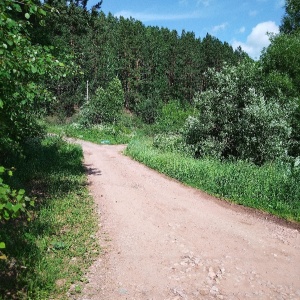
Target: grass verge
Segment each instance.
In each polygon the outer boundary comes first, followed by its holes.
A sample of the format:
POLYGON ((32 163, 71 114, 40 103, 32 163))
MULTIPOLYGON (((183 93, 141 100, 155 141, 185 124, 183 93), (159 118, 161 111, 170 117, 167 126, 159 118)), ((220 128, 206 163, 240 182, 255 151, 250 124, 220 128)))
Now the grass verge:
POLYGON ((28 145, 25 152, 26 158, 13 163, 17 170, 12 178, 11 185, 17 188, 26 186, 27 192, 32 196, 37 197, 34 212, 34 219, 28 223, 24 220, 12 221, 1 225, 0 240, 6 243, 5 253, 9 259, 5 261, 0 261, 0 299, 70 299, 70 293, 79 293, 83 284, 85 273, 100 249, 94 237, 97 230, 97 223, 93 200, 88 193, 86 177, 82 163, 82 150, 78 146, 69 144, 56 137, 48 137, 41 142, 32 140, 28 145))
POLYGON ((131 139, 135 136, 137 128, 140 124, 139 119, 133 117, 125 113, 124 113, 121 118, 118 124, 104 124, 92 125, 89 127, 84 127, 79 123, 75 122, 67 123, 58 123, 57 120, 49 117, 42 121, 41 124, 47 128, 47 131, 58 135, 76 138, 92 142, 98 144, 125 144, 129 143, 131 139))
POLYGON ((221 162, 217 160, 207 159, 203 159, 197 160, 183 155, 179 153, 162 151, 153 147, 151 139, 134 139, 128 146, 126 150, 126 154, 138 161, 156 170, 193 187, 203 190, 210 194, 227 200, 235 203, 265 211, 291 221, 300 221, 300 170, 287 170, 286 167, 271 164, 260 167, 254 165, 246 162, 221 162))
POLYGON ((126 144, 133 138, 133 133, 128 129, 122 126, 112 125, 95 125, 89 128, 83 128, 74 122, 73 124, 67 125, 61 125, 49 126, 47 130, 49 132, 54 133, 65 136, 70 137, 76 138, 92 142, 98 144, 126 144))

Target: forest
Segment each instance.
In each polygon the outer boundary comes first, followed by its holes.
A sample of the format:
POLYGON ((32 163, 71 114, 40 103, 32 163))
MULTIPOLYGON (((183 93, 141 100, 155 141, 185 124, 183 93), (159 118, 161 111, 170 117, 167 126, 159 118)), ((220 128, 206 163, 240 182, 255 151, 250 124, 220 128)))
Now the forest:
MULTIPOLYGON (((286 0, 279 34, 270 36, 271 44, 263 50, 258 61, 252 60, 242 48, 237 49, 209 34, 200 39, 192 32, 179 32, 165 28, 146 26, 138 20, 106 15, 101 11, 102 0, 90 9, 87 0, 18 0, 1 0, 0 5, 0 224, 0 276, 4 276, 9 255, 21 261, 29 251, 41 256, 45 248, 36 248, 36 236, 40 234, 42 208, 49 210, 51 196, 64 198, 72 191, 85 199, 86 207, 79 208, 83 219, 90 214, 88 198, 85 190, 81 150, 62 141, 61 137, 66 135, 102 143, 128 143, 126 154, 174 178, 229 201, 259 209, 293 222, 300 221, 300 76, 300 3, 296 0, 286 0), (19 256, 12 247, 17 242, 25 252, 19 256), (58 183, 61 177, 66 178, 69 171, 71 179, 63 186, 58 183)), ((46 291, 39 288, 52 278, 33 279, 20 265, 6 277, 7 286, 3 290, 0 286, 0 299, 10 299, 10 292, 35 297, 53 292, 51 282, 46 291), (15 281, 10 285, 12 275, 15 281)), ((50 248, 57 251, 66 247, 55 239, 50 248)), ((91 240, 89 247, 96 247, 91 240)), ((65 208, 59 207, 58 214, 65 208)))

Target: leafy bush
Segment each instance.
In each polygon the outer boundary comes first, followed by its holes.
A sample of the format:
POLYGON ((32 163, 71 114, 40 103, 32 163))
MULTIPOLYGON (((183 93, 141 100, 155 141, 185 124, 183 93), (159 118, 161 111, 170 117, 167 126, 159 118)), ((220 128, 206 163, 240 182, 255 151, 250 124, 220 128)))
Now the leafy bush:
POLYGON ((45 85, 41 83, 46 77, 58 79, 66 75, 68 68, 52 56, 50 48, 33 44, 29 32, 32 25, 31 20, 36 19, 42 22, 46 12, 38 5, 36 1, 28 0, 22 1, 4 0, 0 2, 0 49, 1 61, 0 76, 0 163, 3 164, 4 158, 14 152, 21 152, 24 143, 28 137, 33 137, 40 133, 41 129, 37 123, 37 117, 41 112, 40 105, 44 103, 52 101, 51 94, 45 89, 45 85))
POLYGON ((154 135, 153 144, 154 147, 164 151, 180 151, 183 153, 187 154, 190 152, 188 147, 184 142, 181 134, 174 134, 170 133, 166 134, 167 133, 163 133, 161 134, 154 135))
POLYGON ((159 132, 175 132, 179 133, 182 129, 188 116, 193 113, 191 108, 184 108, 179 101, 170 101, 170 102, 162 106, 162 107, 156 122, 156 127, 159 132))
POLYGON ((285 94, 294 96, 294 105, 297 107, 291 117, 292 133, 292 144, 290 150, 290 154, 295 157, 300 155, 300 99, 299 95, 300 91, 300 58, 299 54, 300 50, 300 33, 299 30, 291 34, 280 34, 272 37, 270 46, 263 51, 261 58, 261 63, 264 71, 269 77, 271 73, 281 74, 280 78, 276 82, 276 86, 272 86, 273 90, 277 90, 279 86, 285 94))
POLYGON ((257 81, 260 74, 260 70, 255 63, 252 62, 234 67, 225 66, 223 70, 218 73, 213 70, 209 70, 207 74, 208 78, 211 83, 211 88, 204 92, 196 94, 194 100, 198 111, 198 115, 187 120, 184 130, 184 136, 186 143, 194 146, 195 156, 210 156, 220 158, 234 158, 252 161, 258 164, 262 164, 267 161, 285 157, 287 153, 289 146, 291 131, 289 120, 294 108, 293 104, 281 94, 281 98, 265 98, 257 81))
MULTIPOLYGON (((12 170, 8 170, 1 166, 0 167, 0 224, 11 219, 15 219, 19 217, 24 214, 28 214, 27 215, 29 221, 31 217, 27 209, 30 206, 34 206, 34 201, 25 195, 25 190, 23 189, 18 190, 12 189, 9 185, 4 183, 3 177, 6 173, 10 176, 12 176, 12 170)), ((0 249, 5 248, 5 243, 0 241, 0 249)), ((7 258, 4 256, 0 256, 0 260, 2 258, 7 258)))
POLYGON ((84 105, 80 113, 79 122, 83 125, 88 127, 94 124, 109 123, 114 123, 120 118, 124 104, 124 95, 121 83, 119 79, 115 78, 109 83, 107 88, 105 89, 101 87, 97 89, 95 95, 86 103, 84 105))
POLYGON ((159 98, 153 97, 155 98, 148 98, 143 100, 139 103, 137 105, 135 110, 137 115, 147 124, 153 124, 157 120, 162 104, 161 100, 157 99, 159 98))

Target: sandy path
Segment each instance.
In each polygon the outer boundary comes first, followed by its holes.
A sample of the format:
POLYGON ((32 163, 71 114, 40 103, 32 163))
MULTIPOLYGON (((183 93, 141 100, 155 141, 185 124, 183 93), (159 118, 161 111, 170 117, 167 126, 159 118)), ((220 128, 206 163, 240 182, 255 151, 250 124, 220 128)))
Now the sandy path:
POLYGON ((157 173, 121 154, 124 146, 101 146, 86 142, 81 142, 85 156, 85 164, 88 170, 91 190, 99 209, 101 228, 98 238, 106 251, 92 266, 88 275, 89 282, 78 299, 91 300, 109 300, 128 299, 144 300, 218 299, 300 299, 300 235, 299 231, 272 222, 229 205, 223 205, 217 200, 191 188, 186 187, 157 173))

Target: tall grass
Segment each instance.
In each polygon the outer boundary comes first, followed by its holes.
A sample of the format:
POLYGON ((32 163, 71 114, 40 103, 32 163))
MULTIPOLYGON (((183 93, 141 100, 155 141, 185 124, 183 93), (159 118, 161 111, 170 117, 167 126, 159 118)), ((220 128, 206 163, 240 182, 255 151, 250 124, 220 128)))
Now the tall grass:
POLYGON ((77 146, 66 143, 56 137, 49 137, 41 142, 32 140, 26 147, 25 159, 11 162, 17 169, 10 184, 16 187, 26 187, 26 191, 33 196, 37 197, 33 220, 28 223, 24 220, 12 221, 6 224, 1 224, 0 239, 6 243, 6 253, 8 260, 0 262, 0 299, 70 299, 68 293, 71 286, 71 293, 80 292, 85 273, 93 258, 99 252, 99 247, 94 238, 97 227, 93 201, 89 195, 86 184, 86 178, 84 169, 82 165, 82 150, 77 146))
POLYGON ((197 160, 179 153, 163 151, 153 147, 150 139, 134 139, 128 146, 126 150, 126 154, 152 168, 184 183, 207 192, 211 194, 242 205, 259 209, 273 214, 289 220, 300 221, 300 172, 291 172, 285 167, 274 164, 270 164, 260 167, 243 161, 231 162, 223 162, 211 159, 201 159, 197 160))

